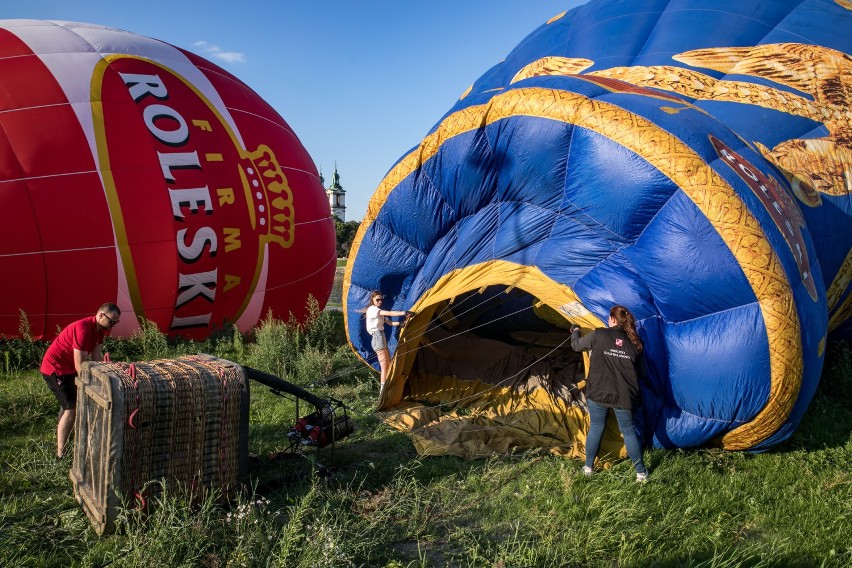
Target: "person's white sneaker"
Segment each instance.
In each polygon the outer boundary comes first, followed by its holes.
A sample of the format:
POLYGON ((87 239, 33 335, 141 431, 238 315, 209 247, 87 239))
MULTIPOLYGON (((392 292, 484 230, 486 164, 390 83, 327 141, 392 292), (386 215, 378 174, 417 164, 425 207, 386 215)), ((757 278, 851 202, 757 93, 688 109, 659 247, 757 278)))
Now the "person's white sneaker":
POLYGON ((593 470, 592 468, 584 465, 581 471, 583 475, 588 477, 592 475, 593 474, 593 470))
POLYGON ((636 476, 636 481, 639 483, 645 483, 649 480, 649 476, 647 472, 645 473, 637 473, 636 476))

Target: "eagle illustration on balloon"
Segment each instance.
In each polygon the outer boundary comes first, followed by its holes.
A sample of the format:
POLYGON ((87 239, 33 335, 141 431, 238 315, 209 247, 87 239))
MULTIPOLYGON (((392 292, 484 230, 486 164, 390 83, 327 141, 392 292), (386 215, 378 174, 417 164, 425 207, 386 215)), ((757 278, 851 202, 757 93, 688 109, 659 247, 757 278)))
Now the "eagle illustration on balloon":
POLYGON ((4 275, 0 297, 0 335, 15 336, 25 315, 32 337, 51 339, 59 328, 90 313, 105 301, 116 301, 124 314, 115 334, 129 336, 145 318, 169 334, 200 338, 231 323, 247 332, 265 315, 304 317, 309 295, 323 305, 330 294, 336 263, 334 226, 316 166, 286 121, 242 81, 199 56, 160 41, 119 30, 88 24, 31 20, 0 20, 0 236, 0 274, 4 275))
MULTIPOLYGON (((376 365, 360 311, 373 288, 383 291, 386 310, 412 310, 416 315, 389 339, 393 362, 377 407, 388 423, 411 433, 418 452, 473 457, 533 448, 582 457, 588 421, 583 388, 587 359, 579 359, 567 343, 571 326, 602 327, 612 305, 623 304, 636 314, 648 375, 636 424, 647 445, 665 448, 714 446, 738 450, 763 450, 788 439, 800 422, 819 384, 828 332, 845 333, 852 311, 852 200, 852 5, 846 0, 745 0, 720 4, 693 0, 593 1, 548 20, 473 84, 414 149, 397 160, 375 191, 351 251, 344 281, 345 316, 352 348, 368 363, 376 365)), ((605 434, 604 452, 626 455, 614 420, 605 434)))

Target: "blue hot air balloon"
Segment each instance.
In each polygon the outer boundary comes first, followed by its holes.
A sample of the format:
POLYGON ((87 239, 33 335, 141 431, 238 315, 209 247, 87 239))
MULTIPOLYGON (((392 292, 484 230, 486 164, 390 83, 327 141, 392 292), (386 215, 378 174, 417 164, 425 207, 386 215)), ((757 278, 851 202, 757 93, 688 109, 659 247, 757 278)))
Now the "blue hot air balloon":
MULTIPOLYGON (((578 358, 566 343, 570 326, 602 327, 612 304, 626 305, 637 317, 648 373, 638 422, 644 442, 662 448, 713 446, 761 450, 787 439, 801 420, 819 381, 828 331, 843 328, 852 307, 849 286, 852 273, 852 174, 852 33, 852 3, 845 0, 722 1, 662 0, 627 2, 597 0, 548 20, 473 84, 419 144, 394 164, 376 191, 352 248, 343 286, 347 327, 353 349, 376 366, 361 312, 372 289, 382 290, 387 310, 411 310, 417 315, 388 341, 394 360, 378 406, 391 424, 410 430, 419 452, 470 457, 535 447, 582 457, 588 422, 583 391, 586 360, 578 358)), ((613 425, 603 449, 624 452, 613 425)))

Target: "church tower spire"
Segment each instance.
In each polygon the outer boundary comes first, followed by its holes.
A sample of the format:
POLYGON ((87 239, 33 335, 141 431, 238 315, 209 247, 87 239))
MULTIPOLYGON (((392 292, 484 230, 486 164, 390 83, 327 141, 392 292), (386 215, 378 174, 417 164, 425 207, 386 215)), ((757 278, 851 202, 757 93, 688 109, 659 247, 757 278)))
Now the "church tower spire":
POLYGON ((331 214, 337 217, 341 221, 345 221, 345 191, 341 184, 336 162, 335 161, 334 172, 331 179, 332 183, 326 189, 326 193, 329 200, 331 214))

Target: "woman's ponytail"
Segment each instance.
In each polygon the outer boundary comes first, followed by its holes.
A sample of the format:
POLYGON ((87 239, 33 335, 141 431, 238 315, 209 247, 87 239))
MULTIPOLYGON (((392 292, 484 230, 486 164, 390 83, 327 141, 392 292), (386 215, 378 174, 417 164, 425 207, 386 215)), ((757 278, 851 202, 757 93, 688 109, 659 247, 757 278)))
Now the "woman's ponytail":
POLYGON ((632 344, 633 344, 640 353, 643 349, 643 344, 636 330, 635 323, 635 318, 631 312, 625 307, 620 305, 616 305, 611 308, 610 313, 610 317, 614 319, 616 323, 627 335, 632 344))

